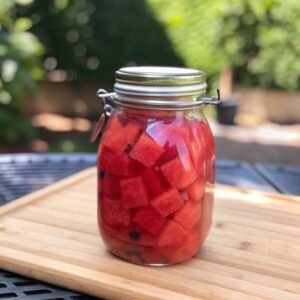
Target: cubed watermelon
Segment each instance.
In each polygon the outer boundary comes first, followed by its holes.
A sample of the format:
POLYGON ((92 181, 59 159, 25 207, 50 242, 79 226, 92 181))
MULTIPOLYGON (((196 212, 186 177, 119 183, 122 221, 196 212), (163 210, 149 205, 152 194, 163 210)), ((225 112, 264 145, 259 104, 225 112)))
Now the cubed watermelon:
POLYGON ((205 177, 210 183, 214 183, 215 179, 214 169, 215 167, 215 153, 216 151, 214 139, 210 128, 208 124, 203 122, 200 122, 198 126, 198 130, 201 140, 204 149, 203 150, 205 154, 204 158, 205 160, 205 177))
POLYGON ((165 122, 163 121, 158 121, 149 125, 146 130, 149 135, 156 143, 162 147, 166 146, 165 145, 168 140, 169 134, 169 130, 170 124, 165 124, 165 122))
POLYGON ((206 177, 208 182, 212 184, 215 183, 215 153, 211 153, 211 156, 208 158, 206 172, 207 177, 206 177))
POLYGON ((152 124, 147 128, 147 132, 156 143, 163 147, 167 145, 171 146, 177 144, 181 139, 185 144, 187 141, 188 135, 189 133, 187 125, 181 121, 177 124, 171 123, 167 123, 159 121, 152 124))
POLYGON ((179 138, 183 139, 186 142, 184 143, 189 143, 191 139, 189 127, 189 121, 181 119, 177 120, 174 120, 176 121, 172 123, 174 128, 173 133, 174 138, 178 139, 179 138))
POLYGON ((161 170, 155 170, 147 168, 146 170, 142 172, 142 177, 145 183, 147 188, 150 192, 153 197, 157 196, 165 191, 168 187, 169 186, 165 179, 162 175, 160 171, 161 170))
POLYGON ((136 142, 141 131, 141 125, 133 121, 130 121, 125 127, 124 134, 128 143, 129 144, 133 145, 136 142))
POLYGON ((189 199, 190 199, 196 202, 200 200, 203 197, 205 188, 205 183, 204 178, 198 178, 190 185, 186 188, 186 191, 188 195, 189 199))
POLYGON ((101 224, 101 228, 108 234, 120 240, 124 241, 128 243, 135 244, 142 246, 151 246, 153 247, 157 245, 157 237, 151 234, 146 231, 140 226, 134 223, 131 223, 127 226, 118 227, 114 226, 110 226, 103 224, 101 224))
POLYGON ((184 202, 178 190, 173 188, 174 189, 170 189, 167 191, 158 196, 151 201, 151 204, 157 211, 161 216, 165 217, 171 214, 182 207, 184 203, 184 202))
POLYGON ((112 199, 104 196, 101 198, 100 205, 101 220, 105 223, 109 225, 120 225, 125 226, 130 224, 130 212, 128 209, 124 209, 121 204, 121 201, 118 199, 112 199))
POLYGON ((163 174, 171 186, 177 188, 182 189, 186 187, 196 180, 197 176, 197 174, 189 158, 189 156, 185 155, 187 156, 181 156, 174 159, 168 162, 161 166, 161 169, 163 174))
POLYGON ((144 166, 149 167, 153 166, 155 163, 163 153, 164 149, 155 142, 147 133, 143 133, 140 137, 138 141, 130 152, 130 156, 144 165, 144 166))
POLYGON ((198 176, 203 176, 204 174, 205 161, 204 163, 205 156, 205 153, 201 138, 199 135, 198 126, 199 121, 190 121, 189 125, 190 133, 190 138, 187 144, 192 162, 198 174, 198 176))
POLYGON ((212 215, 214 199, 214 196, 212 188, 208 188, 205 193, 202 206, 202 214, 201 221, 202 219, 201 226, 201 231, 202 239, 204 240, 207 236, 211 227, 212 223, 212 215))
POLYGON ((100 170, 113 175, 128 176, 132 175, 141 171, 143 167, 141 164, 134 160, 127 154, 123 153, 124 154, 117 155, 109 149, 106 147, 101 146, 100 149, 99 156, 100 166, 100 170))
POLYGON ((120 178, 119 176, 109 175, 111 174, 107 173, 99 180, 100 188, 100 194, 109 197, 114 198, 121 199, 121 193, 120 186, 119 182, 120 178))
POLYGON ((174 246, 179 244, 183 242, 183 240, 187 237, 188 233, 183 227, 176 222, 172 220, 167 221, 167 222, 158 236, 157 242, 157 246, 160 247, 174 246))
POLYGON ((200 219, 201 217, 202 211, 202 207, 200 202, 194 203, 196 202, 190 200, 185 202, 184 206, 179 210, 174 213, 173 217, 174 221, 178 222, 182 227, 189 231, 195 226, 200 219))
POLYGON ((176 145, 169 146, 169 144, 167 144, 164 149, 165 149, 165 151, 160 157, 157 162, 157 165, 160 166, 178 157, 179 153, 176 145))
POLYGON ((117 116, 113 116, 109 119, 107 128, 104 133, 102 140, 102 145, 108 148, 116 154, 120 154, 127 148, 128 144, 133 144, 136 140, 140 131, 140 127, 136 123, 130 122, 124 128, 122 125, 118 117, 117 116))
POLYGON ((170 251, 170 260, 173 264, 174 263, 182 262, 196 255, 200 248, 202 244, 201 237, 199 229, 194 229, 193 231, 189 233, 187 237, 184 240, 181 245, 172 251, 170 251))
POLYGON ((154 235, 157 235, 160 231, 164 225, 166 221, 166 219, 161 216, 152 206, 146 206, 148 207, 143 207, 137 210, 132 219, 135 223, 139 225, 149 232, 154 235))
POLYGON ((124 208, 132 208, 137 207, 144 206, 148 205, 148 193, 142 178, 141 176, 135 176, 137 177, 132 177, 120 180, 120 184, 122 197, 122 204, 124 208))

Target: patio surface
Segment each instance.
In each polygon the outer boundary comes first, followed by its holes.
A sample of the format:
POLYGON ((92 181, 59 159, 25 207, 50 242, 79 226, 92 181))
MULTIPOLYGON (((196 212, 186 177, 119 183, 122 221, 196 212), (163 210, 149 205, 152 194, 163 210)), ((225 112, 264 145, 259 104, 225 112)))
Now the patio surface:
POLYGON ((291 165, 300 165, 300 124, 292 125, 280 125, 269 123, 265 123, 254 127, 230 126, 221 125, 214 122, 210 122, 213 131, 216 138, 217 148, 217 157, 220 159, 224 159, 243 160, 252 163, 264 162, 273 163, 281 163, 291 165))

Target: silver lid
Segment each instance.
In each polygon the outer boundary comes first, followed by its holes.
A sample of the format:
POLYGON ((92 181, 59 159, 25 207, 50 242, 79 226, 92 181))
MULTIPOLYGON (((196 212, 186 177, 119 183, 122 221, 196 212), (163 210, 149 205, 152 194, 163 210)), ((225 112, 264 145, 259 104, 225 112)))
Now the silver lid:
POLYGON ((186 68, 167 67, 151 66, 144 66, 139 67, 128 67, 122 68, 116 72, 116 82, 114 86, 114 89, 121 99, 123 94, 128 97, 133 96, 146 96, 159 97, 174 96, 172 97, 181 96, 200 96, 205 94, 207 86, 206 81, 206 74, 203 72, 198 70, 186 68))

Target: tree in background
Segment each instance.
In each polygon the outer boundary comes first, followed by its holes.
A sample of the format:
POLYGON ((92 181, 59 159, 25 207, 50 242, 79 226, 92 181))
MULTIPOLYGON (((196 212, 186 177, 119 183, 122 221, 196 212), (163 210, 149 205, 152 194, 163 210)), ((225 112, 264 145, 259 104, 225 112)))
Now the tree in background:
POLYGON ((29 121, 22 118, 19 111, 19 106, 22 100, 24 93, 27 89, 33 89, 36 84, 36 80, 40 79, 42 75, 42 69, 40 66, 40 56, 43 52, 43 48, 40 42, 33 34, 28 32, 32 24, 30 18, 19 18, 15 16, 16 6, 25 6, 33 2, 29 0, 1 0, 0 7, 0 139, 9 142, 14 142, 20 137, 30 138, 34 136, 34 131, 29 121))
POLYGON ((300 31, 300 2, 296 0, 281 1, 277 0, 178 0, 174 1, 162 0, 148 0, 155 14, 165 27, 177 53, 187 66, 203 69, 209 74, 213 75, 214 82, 218 81, 217 77, 221 70, 228 67, 234 67, 235 81, 238 85, 252 86, 259 85, 268 88, 274 87, 283 89, 296 90, 300 85, 300 45, 299 41, 300 31))
POLYGON ((30 5, 17 8, 17 16, 29 18, 33 24, 30 29, 42 42, 45 47, 44 65, 47 70, 62 69, 67 71, 70 80, 81 80, 95 78, 109 83, 113 82, 114 71, 120 67, 129 64, 182 65, 205 70, 210 75, 215 88, 220 71, 228 67, 234 67, 236 84, 250 86, 257 85, 287 89, 298 89, 300 69, 298 57, 300 53, 298 39, 300 32, 300 2, 296 0, 281 1, 277 0, 173 0, 133 0, 129 1, 107 0, 46 0, 35 1, 30 5))
POLYGON ((218 33, 220 45, 223 49, 228 59, 236 69, 236 78, 238 82, 249 86, 258 85, 266 87, 275 87, 284 89, 295 90, 299 88, 300 82, 300 45, 299 41, 300 31, 300 2, 296 0, 288 0, 284 1, 274 0, 262 0, 258 1, 244 0, 229 0, 225 1, 220 1, 218 9, 219 27, 218 33))
POLYGON ((42 1, 35 1, 30 5, 18 10, 18 16, 29 16, 33 22, 31 32, 38 36, 46 50, 44 57, 46 70, 62 69, 67 71, 69 80, 77 81, 95 79, 113 84, 115 70, 125 65, 131 64, 180 65, 184 65, 176 54, 165 33, 165 29, 154 17, 146 1, 142 0, 121 1, 115 0, 44 0, 42 1))
POLYGON ((0 0, 0 139, 12 142, 17 140, 20 136, 34 136, 29 122, 22 120, 18 109, 25 90, 34 88, 36 82, 42 78, 43 67, 48 74, 56 70, 63 70, 65 75, 64 79, 77 82, 87 80, 98 80, 112 85, 115 70, 125 65, 136 64, 186 66, 205 70, 210 76, 210 86, 214 89, 217 84, 219 72, 228 67, 233 67, 236 84, 250 86, 260 85, 268 88, 273 87, 292 90, 299 89, 300 73, 300 44, 298 40, 300 33, 300 2, 296 0, 281 1, 277 0, 132 0, 45 0, 41 1, 27 0, 0 0))
POLYGON ((173 45, 176 52, 183 61, 186 66, 203 70, 209 75, 210 81, 210 85, 213 89, 217 86, 219 72, 226 66, 226 61, 222 52, 217 45, 217 40, 215 34, 218 23, 216 18, 217 8, 217 0, 203 0, 199 1, 191 0, 178 0, 174 1, 162 0, 148 0, 153 12, 158 20, 163 24, 173 45))

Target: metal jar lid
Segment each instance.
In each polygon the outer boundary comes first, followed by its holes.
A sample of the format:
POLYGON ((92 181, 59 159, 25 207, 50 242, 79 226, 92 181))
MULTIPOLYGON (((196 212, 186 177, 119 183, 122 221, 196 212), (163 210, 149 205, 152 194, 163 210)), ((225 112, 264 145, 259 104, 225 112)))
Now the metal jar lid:
POLYGON ((206 74, 200 70, 185 68, 170 67, 150 66, 141 66, 139 67, 127 67, 119 69, 116 73, 116 82, 114 88, 115 93, 107 93, 103 90, 99 90, 97 94, 99 98, 108 99, 118 104, 134 107, 141 107, 149 109, 187 109, 205 104, 215 104, 219 102, 219 92, 217 97, 204 97, 207 88, 206 79, 206 74))
POLYGON ((204 94, 207 88, 206 79, 206 75, 204 72, 193 69, 170 67, 148 66, 142 66, 140 67, 128 67, 122 68, 116 72, 116 82, 114 86, 115 92, 126 95, 159 97, 170 96, 195 96, 204 94))

